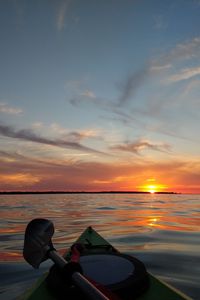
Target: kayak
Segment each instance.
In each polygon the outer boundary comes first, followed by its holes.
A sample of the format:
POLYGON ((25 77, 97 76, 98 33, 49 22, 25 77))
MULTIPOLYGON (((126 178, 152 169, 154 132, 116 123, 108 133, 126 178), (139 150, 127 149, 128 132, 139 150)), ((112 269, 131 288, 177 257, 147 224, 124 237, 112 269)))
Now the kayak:
MULTIPOLYGON (((112 295, 117 295, 118 299, 156 300, 192 300, 191 298, 179 291, 173 287, 157 278, 150 273, 146 271, 144 264, 137 259, 129 255, 123 254, 116 249, 91 227, 85 228, 85 230, 75 242, 77 245, 82 245, 82 249, 79 262, 83 271, 84 276, 90 279, 97 286, 104 287, 112 293, 110 299, 114 299, 112 295)), ((18 300, 45 300, 68 299, 83 299, 80 290, 77 291, 67 294, 68 287, 62 287, 59 276, 55 275, 54 265, 50 271, 39 279, 34 286, 24 293, 18 300)), ((71 258, 71 251, 69 250, 64 255, 64 259, 69 262, 71 258)))

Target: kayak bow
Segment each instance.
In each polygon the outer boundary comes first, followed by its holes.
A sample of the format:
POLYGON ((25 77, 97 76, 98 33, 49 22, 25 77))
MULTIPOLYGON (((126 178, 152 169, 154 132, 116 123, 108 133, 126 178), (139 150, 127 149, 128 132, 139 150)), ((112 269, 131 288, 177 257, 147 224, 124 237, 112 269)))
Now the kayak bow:
MULTIPOLYGON (((118 251, 107 241, 91 227, 88 227, 75 242, 82 245, 82 249, 79 262, 83 272, 84 276, 98 288, 98 284, 111 292, 111 300, 112 295, 116 294, 122 299, 153 300, 192 300, 192 299, 157 278, 151 274, 146 272, 146 269, 142 262, 131 256, 122 254, 118 251)), ((25 294, 20 297, 20 300, 44 300, 67 299, 87 299, 87 297, 83 294, 81 289, 73 285, 69 288, 65 279, 63 281, 63 275, 60 275, 57 267, 53 265, 48 274, 43 275, 32 288, 25 292, 25 294)), ((69 262, 71 259, 72 251, 67 251, 64 256, 64 259, 69 262)))

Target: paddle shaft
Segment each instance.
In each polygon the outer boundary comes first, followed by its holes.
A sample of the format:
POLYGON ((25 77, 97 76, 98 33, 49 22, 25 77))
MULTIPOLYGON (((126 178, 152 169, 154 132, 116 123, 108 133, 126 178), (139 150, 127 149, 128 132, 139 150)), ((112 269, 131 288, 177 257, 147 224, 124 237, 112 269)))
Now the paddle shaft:
MULTIPOLYGON (((74 272, 72 276, 72 281, 75 285, 76 286, 81 289, 82 292, 90 298, 88 299, 95 300, 111 300, 106 296, 99 290, 90 282, 81 274, 78 272, 74 272)), ((48 255, 51 260, 52 259, 57 266, 62 269, 67 263, 65 259, 56 251, 54 250, 52 250, 48 252, 48 255)))

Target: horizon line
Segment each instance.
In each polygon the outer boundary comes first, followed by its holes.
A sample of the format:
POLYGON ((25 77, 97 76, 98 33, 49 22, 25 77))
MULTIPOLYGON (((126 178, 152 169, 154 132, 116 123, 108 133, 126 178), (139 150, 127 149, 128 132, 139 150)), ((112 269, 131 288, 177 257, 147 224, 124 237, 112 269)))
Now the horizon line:
POLYGON ((137 194, 182 194, 181 192, 165 191, 156 191, 152 193, 153 192, 145 191, 116 191, 110 190, 112 191, 0 191, 0 194, 124 194, 132 194, 130 193, 137 194))

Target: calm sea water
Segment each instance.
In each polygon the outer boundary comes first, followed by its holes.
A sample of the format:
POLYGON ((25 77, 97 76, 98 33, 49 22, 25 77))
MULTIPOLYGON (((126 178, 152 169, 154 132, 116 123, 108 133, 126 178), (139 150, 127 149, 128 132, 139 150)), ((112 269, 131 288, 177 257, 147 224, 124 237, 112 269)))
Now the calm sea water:
POLYGON ((38 217, 48 218, 53 221, 56 229, 53 240, 55 246, 61 253, 73 243, 86 226, 91 225, 121 251, 127 253, 132 254, 143 261, 149 271, 177 287, 195 300, 200 299, 200 195, 125 194, 53 194, 49 195, 0 195, 0 210, 1 222, 0 231, 1 235, 0 266, 0 299, 8 300, 14 299, 33 283, 52 263, 46 261, 39 270, 34 270, 23 260, 22 253, 24 233, 27 223, 32 219, 38 217))

